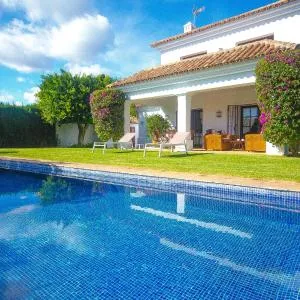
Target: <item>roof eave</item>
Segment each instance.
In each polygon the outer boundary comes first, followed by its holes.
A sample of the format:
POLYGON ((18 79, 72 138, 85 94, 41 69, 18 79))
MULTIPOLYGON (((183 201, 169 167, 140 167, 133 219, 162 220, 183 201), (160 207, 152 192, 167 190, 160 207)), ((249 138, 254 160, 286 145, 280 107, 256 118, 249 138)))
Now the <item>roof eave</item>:
POLYGON ((159 48, 159 47, 172 42, 183 39, 190 36, 218 27, 229 23, 233 23, 240 20, 256 15, 262 12, 281 7, 291 2, 297 1, 295 0, 281 0, 276 2, 244 13, 209 24, 201 27, 195 28, 195 29, 191 31, 186 33, 181 33, 152 43, 149 45, 153 48, 159 48))

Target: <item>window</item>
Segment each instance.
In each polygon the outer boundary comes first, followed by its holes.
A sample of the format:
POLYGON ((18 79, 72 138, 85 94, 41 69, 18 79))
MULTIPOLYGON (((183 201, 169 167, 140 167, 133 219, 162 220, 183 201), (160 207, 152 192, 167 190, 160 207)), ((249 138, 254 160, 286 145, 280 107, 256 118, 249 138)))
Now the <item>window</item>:
POLYGON ((267 34, 269 35, 265 35, 257 37, 256 37, 241 41, 237 42, 236 45, 237 46, 243 45, 254 42, 259 41, 266 39, 274 40, 274 34, 267 34))
POLYGON ((241 112, 241 136, 243 136, 248 133, 258 133, 260 132, 259 117, 259 111, 258 106, 254 105, 252 106, 246 106, 242 107, 241 112))
POLYGON ((201 52, 200 52, 184 56, 180 57, 180 60, 184 60, 194 58, 196 58, 203 55, 207 54, 207 51, 203 51, 201 52))

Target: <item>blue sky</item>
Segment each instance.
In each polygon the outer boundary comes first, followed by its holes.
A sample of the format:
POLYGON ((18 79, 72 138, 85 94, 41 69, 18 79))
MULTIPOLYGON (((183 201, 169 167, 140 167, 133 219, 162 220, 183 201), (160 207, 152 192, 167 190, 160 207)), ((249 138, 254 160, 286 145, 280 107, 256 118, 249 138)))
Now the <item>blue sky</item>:
POLYGON ((273 0, 253 0, 249 1, 231 0, 112 0, 54 0, 50 1, 40 0, 0 0, 0 102, 7 102, 19 104, 33 103, 36 99, 34 95, 38 90, 41 75, 50 72, 54 72, 62 68, 75 73, 89 73, 93 74, 106 73, 115 77, 123 77, 144 68, 159 64, 159 55, 157 51, 149 46, 151 42, 183 32, 183 25, 192 19, 192 9, 194 5, 198 7, 205 6, 207 10, 198 17, 197 26, 208 24, 274 2, 273 0))

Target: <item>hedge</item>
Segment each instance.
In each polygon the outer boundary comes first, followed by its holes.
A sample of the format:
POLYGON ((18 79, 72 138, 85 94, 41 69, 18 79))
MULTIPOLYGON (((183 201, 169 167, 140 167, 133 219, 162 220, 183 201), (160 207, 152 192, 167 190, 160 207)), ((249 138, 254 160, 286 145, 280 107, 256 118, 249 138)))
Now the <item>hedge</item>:
POLYGON ((55 127, 45 124, 42 120, 38 109, 34 105, 20 107, 12 105, 0 104, 0 147, 32 147, 51 146, 55 146, 56 144, 55 127))

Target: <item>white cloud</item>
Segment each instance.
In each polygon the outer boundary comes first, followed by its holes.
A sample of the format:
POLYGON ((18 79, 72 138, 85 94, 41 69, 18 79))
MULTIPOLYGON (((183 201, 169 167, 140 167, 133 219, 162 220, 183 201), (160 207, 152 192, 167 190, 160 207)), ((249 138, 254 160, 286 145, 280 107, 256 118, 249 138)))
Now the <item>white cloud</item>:
POLYGON ((48 27, 34 26, 31 24, 27 24, 19 20, 14 20, 7 26, 3 28, 0 27, 0 64, 22 72, 30 72, 50 69, 55 60, 63 60, 72 63, 89 63, 98 58, 100 54, 104 54, 113 45, 114 37, 108 19, 100 15, 85 15, 53 27, 48 27))
POLYGON ((39 87, 32 87, 32 88, 25 92, 24 93, 23 95, 24 99, 25 100, 30 104, 36 103, 37 101, 36 92, 37 94, 40 90, 39 87))
POLYGON ((22 83, 26 81, 26 78, 20 76, 16 78, 17 82, 22 83))
POLYGON ((114 37, 108 19, 101 15, 85 15, 85 16, 76 18, 67 23, 62 24, 60 27, 53 28, 51 31, 49 45, 49 53, 52 57, 66 59, 66 60, 76 62, 89 61, 93 58, 97 57, 100 52, 104 53, 112 46, 114 37))
MULTIPOLYGON (((157 31, 153 32, 152 28, 157 28, 157 24, 151 20, 147 19, 147 27, 144 26, 145 18, 137 13, 120 18, 119 14, 112 14, 112 23, 106 17, 99 14, 92 14, 90 10, 86 10, 70 13, 68 18, 61 19, 56 25, 48 19, 45 9, 50 1, 35 0, 0 0, 0 8, 6 2, 5 7, 10 6, 10 9, 19 9, 26 2, 28 6, 28 16, 31 15, 30 22, 15 20, 4 26, 0 27, 0 64, 21 72, 46 71, 51 71, 54 66, 63 66, 74 74, 95 74, 103 73, 121 77, 126 76, 141 69, 159 64, 159 53, 155 50, 151 49, 149 45, 155 38, 157 31), (33 11, 40 11, 44 13, 35 13, 36 17, 34 17, 33 11), (39 18, 45 20, 42 22, 34 22, 39 18)), ((66 1, 55 0, 53 4, 56 8, 65 5, 66 1)), ((79 1, 75 0, 75 5, 81 5, 79 1)), ((165 30, 158 27, 159 31, 165 30)))
POLYGON ((15 97, 7 91, 5 90, 0 90, 0 103, 6 103, 13 104, 15 99, 15 97))
POLYGON ((65 68, 74 75, 76 74, 81 75, 79 74, 96 75, 94 76, 101 74, 109 74, 110 72, 108 69, 104 68, 102 68, 99 64, 87 65, 86 66, 78 64, 67 64, 66 63, 65 68))
POLYGON ((51 59, 47 56, 47 52, 45 48, 45 42, 47 39, 47 31, 43 30, 39 28, 35 28, 22 22, 23 21, 14 20, 7 26, 3 28, 0 28, 0 64, 21 72, 30 72, 37 70, 47 69, 50 65, 51 59))
POLYGON ((83 0, 73 0, 71 1, 63 0, 7 0, 0 0, 0 8, 2 5, 2 9, 11 10, 20 10, 25 12, 27 19, 32 21, 51 20, 58 22, 64 21, 80 15, 83 11, 85 12, 89 12, 92 10, 91 1, 83 0))

